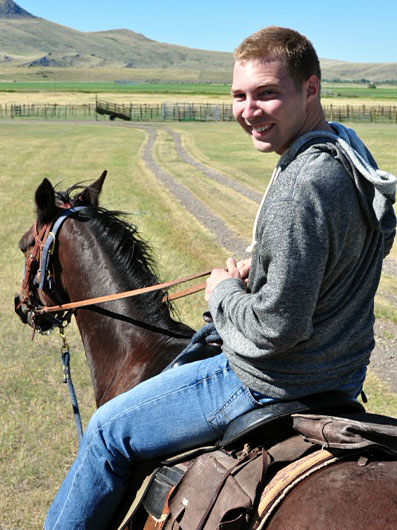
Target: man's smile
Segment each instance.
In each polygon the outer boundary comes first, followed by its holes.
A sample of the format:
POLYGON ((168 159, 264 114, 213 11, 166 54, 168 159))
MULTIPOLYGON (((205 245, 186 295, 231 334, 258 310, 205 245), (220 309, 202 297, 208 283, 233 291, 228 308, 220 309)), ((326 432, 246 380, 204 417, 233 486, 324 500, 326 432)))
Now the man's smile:
POLYGON ((272 124, 268 124, 270 125, 266 125, 259 127, 255 127, 251 125, 252 130, 255 132, 260 133, 268 130, 274 125, 272 124))

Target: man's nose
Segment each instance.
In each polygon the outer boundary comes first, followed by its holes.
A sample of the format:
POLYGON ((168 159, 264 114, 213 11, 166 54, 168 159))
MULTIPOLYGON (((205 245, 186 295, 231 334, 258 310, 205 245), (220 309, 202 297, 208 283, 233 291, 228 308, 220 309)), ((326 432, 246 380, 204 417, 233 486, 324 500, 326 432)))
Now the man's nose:
POLYGON ((261 116, 263 113, 262 109, 258 106, 257 101, 254 100, 256 99, 247 98, 244 103, 244 109, 242 115, 243 118, 248 120, 261 116))

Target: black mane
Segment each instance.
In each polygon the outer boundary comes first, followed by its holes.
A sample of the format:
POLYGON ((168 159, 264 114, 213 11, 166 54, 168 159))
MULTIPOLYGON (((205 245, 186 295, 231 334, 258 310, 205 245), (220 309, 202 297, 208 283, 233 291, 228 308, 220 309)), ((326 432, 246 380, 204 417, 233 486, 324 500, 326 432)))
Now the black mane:
MULTIPOLYGON (((86 208, 78 213, 76 217, 88 223, 96 239, 106 255, 111 256, 113 277, 122 291, 127 291, 161 283, 156 272, 157 265, 150 247, 140 236, 135 225, 128 223, 123 217, 128 214, 118 211, 111 211, 99 206, 88 206, 80 201, 80 194, 74 192, 82 187, 80 185, 76 185, 63 192, 56 191, 56 197, 58 204, 68 204, 72 206, 86 206, 86 208)), ((176 323, 178 332, 188 336, 192 335, 193 331, 183 323, 174 321, 170 315, 176 312, 170 301, 163 301, 167 294, 164 290, 159 290, 129 299, 140 301, 140 317, 143 322, 148 322, 157 326, 175 329, 176 323)))

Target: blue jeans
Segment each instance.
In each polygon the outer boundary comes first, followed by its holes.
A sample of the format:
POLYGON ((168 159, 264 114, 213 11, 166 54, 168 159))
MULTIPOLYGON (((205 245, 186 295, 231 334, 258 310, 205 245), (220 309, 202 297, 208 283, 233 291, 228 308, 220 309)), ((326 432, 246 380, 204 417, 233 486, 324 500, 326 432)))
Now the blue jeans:
POLYGON ((209 443, 221 437, 230 421, 242 414, 261 405, 253 396, 250 391, 233 372, 223 353, 210 358, 170 369, 115 398, 98 409, 89 423, 78 455, 58 493, 49 511, 45 525, 46 530, 106 529, 111 522, 126 489, 132 472, 132 465, 135 460, 146 459, 179 452, 192 447, 209 443))

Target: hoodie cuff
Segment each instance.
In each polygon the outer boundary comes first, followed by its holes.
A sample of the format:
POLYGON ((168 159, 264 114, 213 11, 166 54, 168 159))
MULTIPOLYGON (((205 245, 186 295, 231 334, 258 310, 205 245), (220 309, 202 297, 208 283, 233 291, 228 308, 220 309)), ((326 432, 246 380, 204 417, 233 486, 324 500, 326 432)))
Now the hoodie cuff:
POLYGON ((243 280, 235 278, 228 278, 221 281, 215 288, 211 295, 209 302, 209 308, 211 313, 215 314, 218 307, 226 296, 231 295, 237 292, 246 293, 245 285, 243 280))

